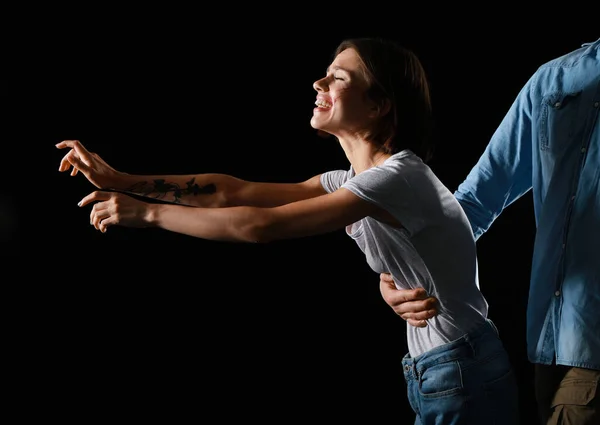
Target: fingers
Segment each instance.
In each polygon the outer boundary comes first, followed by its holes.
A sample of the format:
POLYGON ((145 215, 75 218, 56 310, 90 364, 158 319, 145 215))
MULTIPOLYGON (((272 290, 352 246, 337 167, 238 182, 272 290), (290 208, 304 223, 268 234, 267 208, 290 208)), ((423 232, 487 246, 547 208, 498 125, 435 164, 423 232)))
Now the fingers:
POLYGON ((81 207, 93 202, 98 202, 94 204, 90 213, 90 224, 94 226, 96 230, 106 233, 108 227, 112 225, 118 224, 118 219, 116 215, 111 212, 110 203, 109 202, 114 194, 109 192, 95 191, 83 198, 78 205, 81 207))
POLYGON ((90 224, 94 226, 97 230, 101 230, 101 223, 102 221, 111 217, 111 215, 106 203, 102 202, 94 205, 90 214, 90 224))
POLYGON ((100 191, 94 191, 83 198, 78 204, 78 206, 82 207, 96 201, 106 201, 110 199, 113 194, 112 192, 100 191))
POLYGON ((387 273, 380 273, 380 288, 383 296, 388 304, 398 304, 403 302, 419 300, 427 298, 428 295, 424 288, 418 288, 407 290, 398 289, 395 284, 391 274, 387 273))
POLYGON ((422 300, 427 299, 428 295, 424 288, 406 289, 397 289, 395 285, 391 286, 386 281, 380 280, 380 287, 382 295, 385 301, 392 306, 398 305, 402 303, 422 300))
POLYGON ((90 215, 90 222, 95 228, 103 233, 106 232, 108 227, 112 225, 117 223, 116 217, 112 215, 108 207, 108 202, 102 202, 101 203, 95 204, 90 215))
POLYGON ((78 140, 74 140, 72 144, 72 146, 74 150, 77 154, 84 162, 89 163, 91 158, 91 154, 78 140))
POLYGON ((435 316, 439 311, 435 308, 430 308, 428 309, 421 309, 413 311, 403 312, 397 310, 399 309, 395 309, 396 314, 403 318, 405 320, 410 320, 417 321, 426 320, 431 318, 435 316))
MULTIPOLYGON (((437 299, 432 297, 422 301, 417 301, 407 302, 397 305, 392 305, 394 312, 403 319, 411 323, 410 321, 414 322, 427 320, 437 315, 438 314, 437 303, 437 299)), ((426 326, 422 324, 418 326, 426 326)))
POLYGON ((71 166, 72 165, 69 159, 69 158, 71 155, 72 150, 71 150, 62 158, 59 167, 59 172, 63 172, 68 170, 71 166))
POLYGON ((380 290, 383 297, 389 305, 388 299, 393 298, 397 290, 391 274, 387 273, 380 273, 380 290))
POLYGON ((95 202, 90 213, 90 224, 103 233, 105 233, 109 226, 118 224, 118 219, 117 215, 112 213, 110 200, 116 195, 112 192, 100 191, 94 191, 83 198, 78 204, 78 206, 82 207, 91 203, 95 202))
POLYGON ((69 148, 73 149, 87 152, 87 151, 83 146, 79 140, 64 140, 54 145, 59 149, 69 148))
POLYGON ((72 150, 63 157, 59 166, 59 172, 63 172, 68 170, 72 167, 70 175, 74 176, 78 173, 79 169, 85 167, 85 165, 81 163, 77 157, 76 158, 75 152, 72 150))
POLYGON ((410 319, 406 321, 412 326, 421 328, 427 326, 427 324, 426 320, 414 320, 410 319))
POLYGON ((76 140, 63 140, 55 145, 58 149, 62 149, 64 148, 71 147, 72 149, 72 146, 75 141, 76 140))
POLYGON ((71 172, 71 176, 75 176, 79 170, 85 171, 89 168, 90 160, 92 154, 86 150, 78 140, 66 140, 56 144, 57 149, 70 148, 72 149, 63 157, 59 166, 59 171, 62 172, 69 170, 72 165, 73 169, 71 172))
POLYGON ((380 280, 392 284, 394 283, 394 281, 390 273, 380 273, 380 280))
POLYGON ((80 156, 75 150, 71 150, 66 156, 67 160, 74 168, 84 171, 89 169, 89 168, 88 164, 83 161, 80 156))
POLYGON ((437 299, 434 297, 429 297, 422 300, 409 300, 399 301, 393 305, 398 314, 413 313, 428 311, 437 309, 437 299))
POLYGON ((115 217, 111 216, 111 217, 101 220, 98 229, 99 230, 103 233, 107 232, 108 227, 114 225, 118 224, 118 223, 115 217))
POLYGON ((424 288, 406 289, 397 289, 391 275, 387 273, 380 273, 380 290, 385 302, 393 309, 396 314, 413 326, 418 327, 423 327, 427 326, 427 320, 438 314, 438 303, 436 298, 428 296, 427 292, 424 288))

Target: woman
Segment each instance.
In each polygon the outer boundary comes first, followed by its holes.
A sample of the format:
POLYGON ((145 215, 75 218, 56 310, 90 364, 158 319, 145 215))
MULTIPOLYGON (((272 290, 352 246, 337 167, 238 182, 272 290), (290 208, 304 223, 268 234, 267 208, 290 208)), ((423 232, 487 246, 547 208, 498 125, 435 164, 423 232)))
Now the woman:
POLYGON ((376 273, 389 272, 400 289, 421 286, 440 301, 439 313, 424 327, 407 326, 408 352, 402 360, 410 403, 416 414, 416 424, 517 424, 517 389, 508 358, 494 326, 487 318, 487 303, 478 287, 476 250, 469 223, 453 195, 437 178, 426 164, 432 121, 428 84, 422 65, 413 53, 388 41, 373 39, 353 39, 340 43, 324 77, 313 84, 317 94, 311 124, 319 132, 335 136, 350 162, 350 169, 327 172, 297 184, 247 182, 223 174, 206 174, 182 176, 135 176, 116 171, 76 141, 62 141, 56 147, 70 149, 60 164, 60 171, 82 172, 97 188, 109 188, 113 191, 95 191, 82 199, 80 206, 92 204, 91 223, 103 233, 111 226, 154 227, 210 240, 266 243, 274 240, 304 237, 344 229, 365 254, 367 262, 376 273), (126 192, 165 200, 170 203, 149 203, 129 197, 126 192))

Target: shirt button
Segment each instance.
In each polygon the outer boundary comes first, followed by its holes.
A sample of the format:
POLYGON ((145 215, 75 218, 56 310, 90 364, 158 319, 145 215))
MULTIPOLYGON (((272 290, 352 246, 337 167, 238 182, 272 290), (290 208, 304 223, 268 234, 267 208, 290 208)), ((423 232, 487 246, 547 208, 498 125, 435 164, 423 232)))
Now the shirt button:
POLYGON ((600 103, 596 101, 594 104, 594 107, 597 108, 598 108, 599 104, 600 103))
POLYGON ((561 102, 557 102, 553 105, 557 108, 559 108, 561 106, 561 102))
POLYGON ((586 152, 586 148, 584 147, 582 148, 581 149, 581 153, 585 153, 586 152))
POLYGON ((560 295, 560 291, 556 290, 558 291, 555 291, 554 295, 557 297, 560 295))

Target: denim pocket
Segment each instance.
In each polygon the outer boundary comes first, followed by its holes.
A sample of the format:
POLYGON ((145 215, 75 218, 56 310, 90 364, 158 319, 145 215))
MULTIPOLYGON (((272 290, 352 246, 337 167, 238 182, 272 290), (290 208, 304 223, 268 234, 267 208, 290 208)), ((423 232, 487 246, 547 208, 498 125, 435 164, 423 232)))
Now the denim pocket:
POLYGON ((579 106, 579 97, 580 91, 576 92, 568 93, 559 92, 548 95, 543 98, 540 112, 539 132, 540 138, 540 149, 557 153, 561 152, 564 147, 568 146, 568 142, 573 135, 577 121, 577 117, 579 106))
POLYGON ((491 419, 490 425, 503 424, 517 424, 519 420, 519 413, 518 388, 515 375, 512 369, 510 369, 499 377, 484 383, 483 388, 487 400, 485 404, 490 409, 491 419))
POLYGON ((463 388, 462 375, 460 364, 457 360, 445 363, 441 363, 430 367, 419 373, 419 391, 424 398, 438 398, 451 396, 462 392, 463 388))

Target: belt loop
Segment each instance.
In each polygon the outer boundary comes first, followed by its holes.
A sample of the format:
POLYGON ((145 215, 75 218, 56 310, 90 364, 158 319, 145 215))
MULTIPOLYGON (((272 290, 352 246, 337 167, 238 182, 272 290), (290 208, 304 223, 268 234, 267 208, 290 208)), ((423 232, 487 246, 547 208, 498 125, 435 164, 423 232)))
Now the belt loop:
POLYGON ((470 334, 467 334, 465 338, 465 342, 467 343, 470 350, 471 359, 476 357, 476 350, 477 338, 473 338, 470 334))
POLYGON ((416 362, 413 362, 413 373, 417 381, 421 380, 420 379, 420 376, 419 371, 418 371, 416 362))

